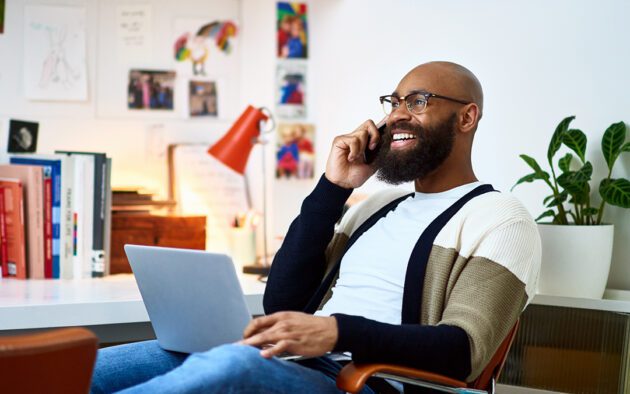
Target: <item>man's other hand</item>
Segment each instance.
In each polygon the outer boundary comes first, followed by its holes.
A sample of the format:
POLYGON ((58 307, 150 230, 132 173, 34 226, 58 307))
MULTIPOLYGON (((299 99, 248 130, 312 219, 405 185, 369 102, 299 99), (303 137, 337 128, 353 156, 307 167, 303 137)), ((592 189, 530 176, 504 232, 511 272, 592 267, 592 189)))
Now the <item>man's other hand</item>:
POLYGON ((257 318, 251 321, 244 331, 242 344, 260 347, 270 344, 275 346, 261 350, 261 355, 267 359, 285 352, 299 355, 315 357, 320 356, 332 350, 336 344, 338 336, 337 323, 335 317, 323 317, 297 312, 279 312, 270 315, 257 318))
POLYGON ((366 164, 364 160, 364 153, 366 149, 374 149, 377 145, 380 139, 380 135, 376 126, 372 120, 368 120, 351 133, 338 136, 334 139, 326 166, 325 176, 331 182, 339 186, 346 188, 356 188, 362 185, 377 170, 372 166, 366 164))

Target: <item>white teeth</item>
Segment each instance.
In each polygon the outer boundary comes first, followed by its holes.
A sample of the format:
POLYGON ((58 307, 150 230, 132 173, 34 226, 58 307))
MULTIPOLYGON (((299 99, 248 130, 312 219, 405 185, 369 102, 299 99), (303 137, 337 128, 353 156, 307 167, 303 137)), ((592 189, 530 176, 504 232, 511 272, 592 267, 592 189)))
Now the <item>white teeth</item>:
POLYGON ((411 139, 415 139, 416 138, 415 135, 406 133, 397 133, 393 135, 393 140, 395 141, 411 139))

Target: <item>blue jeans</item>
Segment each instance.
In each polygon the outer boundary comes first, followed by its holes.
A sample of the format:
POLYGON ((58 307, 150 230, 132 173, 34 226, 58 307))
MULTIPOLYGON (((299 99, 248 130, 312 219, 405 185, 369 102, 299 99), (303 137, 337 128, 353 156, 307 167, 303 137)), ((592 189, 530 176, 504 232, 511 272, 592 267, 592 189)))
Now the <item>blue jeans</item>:
MULTIPOLYGON (((91 393, 108 393, 120 391, 124 393, 295 393, 303 392, 316 393, 341 393, 335 383, 336 376, 341 368, 340 364, 326 357, 322 357, 294 362, 281 360, 277 358, 267 359, 260 356, 259 349, 249 346, 233 344, 220 346, 203 353, 183 354, 161 349, 156 341, 146 341, 102 349, 98 353, 92 381, 91 393)), ((366 386, 360 394, 373 394, 373 391, 366 386)))

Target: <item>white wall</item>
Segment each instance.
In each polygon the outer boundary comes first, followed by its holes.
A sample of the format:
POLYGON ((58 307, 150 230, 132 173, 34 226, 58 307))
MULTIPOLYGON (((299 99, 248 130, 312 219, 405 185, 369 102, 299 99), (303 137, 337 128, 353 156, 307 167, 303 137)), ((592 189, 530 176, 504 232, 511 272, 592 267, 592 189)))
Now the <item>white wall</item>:
MULTIPOLYGON (((0 35, 0 117, 40 121, 38 152, 51 152, 57 149, 103 151, 113 158, 113 186, 142 186, 162 195, 166 194, 166 147, 168 143, 189 142, 208 142, 216 140, 231 124, 239 108, 240 76, 240 50, 237 42, 233 52, 220 67, 209 68, 209 75, 219 80, 220 118, 207 120, 187 119, 184 114, 182 101, 176 99, 174 112, 166 113, 151 111, 130 111, 126 109, 126 89, 129 68, 173 69, 190 66, 173 61, 174 23, 181 18, 199 19, 207 21, 229 19, 240 21, 240 2, 236 0, 189 0, 178 2, 167 0, 133 1, 91 0, 6 0, 5 33, 0 35), (24 7, 34 5, 81 6, 86 8, 88 88, 88 100, 84 102, 34 101, 25 99, 23 84, 23 55, 24 7), (116 51, 116 7, 121 4, 152 4, 152 44, 149 51, 152 55, 140 61, 127 59, 116 51)), ((0 122, 0 146, 6 146, 6 122, 0 122)), ((218 58, 216 48, 210 48, 210 59, 218 58)), ((0 160, 6 160, 6 153, 0 153, 0 160)))
MULTIPOLYGON (((528 170, 517 155, 525 152, 544 162, 548 139, 557 123, 566 115, 577 115, 574 125, 586 132, 590 139, 588 155, 598 169, 595 177, 602 175, 604 166, 599 151, 600 135, 609 124, 621 120, 630 121, 630 48, 626 42, 630 34, 630 3, 623 1, 546 1, 540 0, 504 2, 487 0, 430 2, 425 0, 318 0, 309 2, 310 39, 307 96, 310 121, 316 123, 317 172, 322 173, 333 136, 350 131, 367 118, 381 117, 377 96, 392 91, 402 76, 413 66, 431 60, 451 60, 467 66, 480 78, 485 90, 485 112, 476 140, 474 163, 478 177, 505 191, 528 170)), ((95 98, 99 91, 98 78, 106 78, 108 70, 99 69, 97 50, 109 32, 98 14, 111 8, 112 0, 8 0, 5 34, 0 36, 0 116, 33 119, 41 121, 40 151, 62 148, 103 150, 114 157, 114 183, 118 185, 139 184, 160 189, 164 183, 159 154, 165 143, 173 141, 206 141, 219 137, 244 104, 273 107, 275 68, 275 0, 204 1, 200 0, 152 0, 156 6, 156 29, 165 28, 177 16, 228 17, 242 21, 239 45, 240 73, 234 107, 222 120, 200 121, 146 117, 117 117, 97 106, 95 98), (84 104, 30 103, 21 98, 22 6, 28 3, 88 5, 90 101, 84 104)), ((272 236, 284 232, 314 182, 289 183, 273 180, 273 139, 266 149, 272 231, 272 236)), ((610 286, 630 289, 630 212, 608 208, 606 219, 617 224, 610 286)), ((539 214, 545 190, 541 185, 526 185, 514 191, 534 215, 539 214)), ((254 196, 259 196, 262 184, 259 175, 260 149, 255 149, 248 168, 254 196)), ((615 175, 630 177, 630 156, 617 165, 615 175)), ((370 181, 361 191, 370 192, 385 186, 370 181)), ((156 31, 155 45, 165 40, 165 32, 156 31)), ((159 52, 153 62, 164 64, 166 55, 159 52)))
MULTIPOLYGON (((475 141, 474 165, 479 178, 506 192, 529 169, 518 158, 519 153, 527 153, 545 163, 548 140, 559 121, 570 114, 578 116, 572 126, 582 129, 589 137, 588 158, 596 164, 595 179, 603 175, 605 167, 599 148, 601 136, 607 126, 620 120, 630 122, 630 76, 630 45, 628 47, 630 3, 623 1, 500 1, 482 0, 473 2, 410 0, 319 0, 310 2, 309 111, 317 126, 318 170, 323 173, 327 154, 333 136, 352 130, 367 118, 378 119, 381 115, 377 97, 392 91, 402 76, 415 65, 432 60, 450 60, 468 67, 478 76, 485 90, 485 113, 475 141)), ((272 100, 272 82, 259 77, 273 75, 273 48, 274 33, 268 22, 273 16, 274 1, 243 0, 243 13, 256 22, 256 33, 244 46, 244 89, 257 94, 266 101, 272 100)), ((630 289, 630 211, 608 208, 605 219, 616 224, 615 248, 609 286, 630 289)), ((312 185, 276 185, 274 198, 276 232, 282 232, 299 208, 299 203, 312 185)), ((542 212, 541 201, 547 191, 540 185, 526 185, 516 189, 515 193, 535 216, 542 212)), ((613 175, 630 177, 630 155, 626 155, 617 165, 613 175)), ((360 190, 369 192, 384 186, 371 181, 360 190)))

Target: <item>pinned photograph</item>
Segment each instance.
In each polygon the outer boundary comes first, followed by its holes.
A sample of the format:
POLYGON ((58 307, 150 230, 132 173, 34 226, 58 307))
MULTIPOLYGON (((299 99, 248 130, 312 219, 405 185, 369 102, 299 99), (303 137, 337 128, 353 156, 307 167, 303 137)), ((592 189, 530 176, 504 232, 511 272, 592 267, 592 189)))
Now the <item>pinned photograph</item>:
POLYGON ((314 175, 314 138, 315 130, 314 125, 301 123, 289 123, 287 124, 280 124, 277 129, 276 178, 281 179, 312 179, 314 175))
POLYGON ((36 122, 32 122, 16 120, 10 120, 9 126, 9 130, 8 153, 32 153, 36 152, 38 131, 39 124, 36 122))
POLYGON ((131 69, 129 74, 128 89, 128 109, 173 110, 174 106, 174 90, 176 73, 172 71, 140 70, 135 70, 131 69))
POLYGON ((191 80, 189 83, 189 113, 191 117, 214 116, 215 118, 218 114, 217 90, 215 81, 205 81, 191 80))
POLYGON ((304 118, 306 115, 306 65, 302 63, 297 63, 283 62, 278 64, 277 73, 277 111, 278 116, 286 118, 304 118))
POLYGON ((277 54, 279 58, 284 58, 303 59, 307 58, 308 47, 307 22, 307 5, 303 3, 291 2, 277 2, 277 54))

